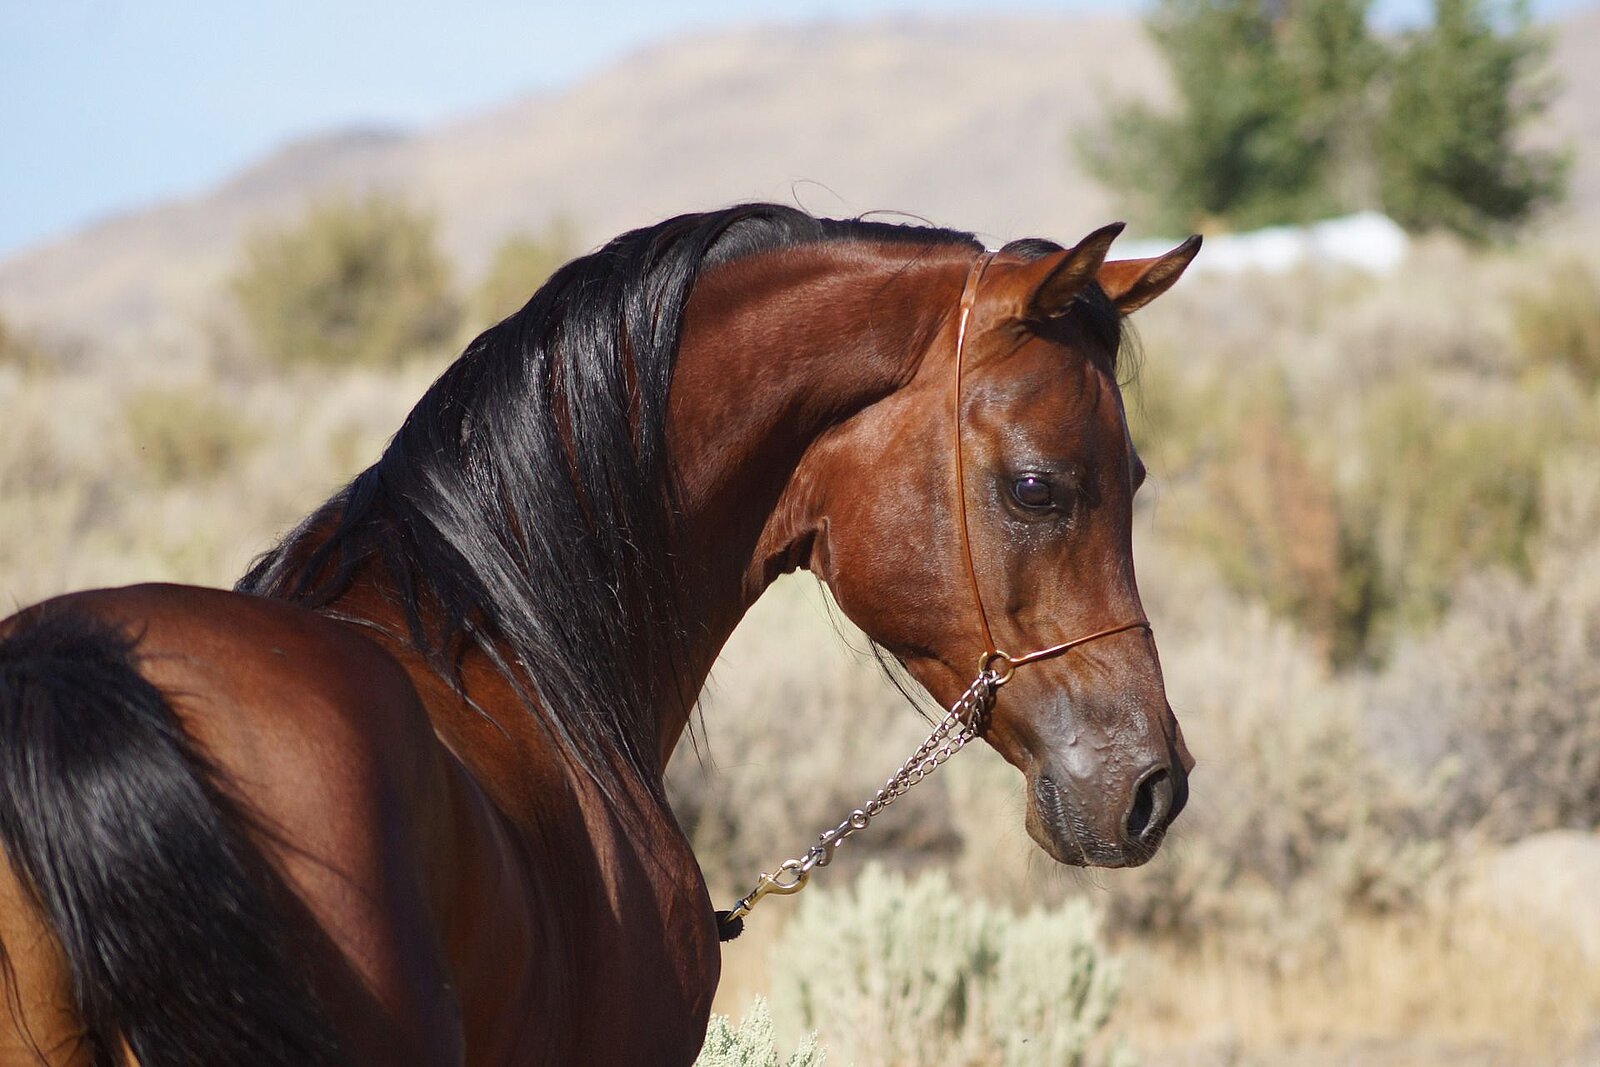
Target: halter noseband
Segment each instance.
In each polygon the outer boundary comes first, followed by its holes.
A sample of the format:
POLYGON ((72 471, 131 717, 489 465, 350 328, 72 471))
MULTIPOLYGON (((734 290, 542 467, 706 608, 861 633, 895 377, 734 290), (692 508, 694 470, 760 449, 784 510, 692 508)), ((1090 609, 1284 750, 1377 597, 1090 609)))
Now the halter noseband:
POLYGON ((955 351, 955 368, 953 422, 954 431, 955 485, 960 522, 959 526, 961 549, 984 641, 984 650, 979 662, 979 673, 993 673, 996 686, 1008 681, 1017 667, 1056 657, 1074 648, 1108 636, 1135 629, 1151 630, 1148 620, 1141 614, 1137 619, 1017 656, 1001 650, 994 639, 981 594, 972 551, 967 508, 961 429, 963 365, 966 336, 980 281, 997 252, 987 249, 977 257, 968 273, 959 305, 955 351))

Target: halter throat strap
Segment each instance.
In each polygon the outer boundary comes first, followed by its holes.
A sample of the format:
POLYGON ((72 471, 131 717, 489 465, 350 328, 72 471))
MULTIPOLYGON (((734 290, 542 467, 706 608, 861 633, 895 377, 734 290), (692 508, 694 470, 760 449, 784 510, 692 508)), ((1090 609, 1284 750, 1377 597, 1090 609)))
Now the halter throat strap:
POLYGON ((997 252, 987 249, 977 257, 968 272, 959 304, 955 346, 955 365, 953 409, 953 446, 960 543, 973 600, 976 606, 984 647, 979 664, 980 672, 992 671, 999 685, 1008 680, 1017 667, 1058 656, 1072 649, 1099 639, 1134 629, 1150 630, 1150 624, 1142 614, 1133 620, 1021 655, 1012 655, 1000 649, 993 635, 977 577, 970 534, 962 441, 963 370, 966 341, 980 283, 997 252))

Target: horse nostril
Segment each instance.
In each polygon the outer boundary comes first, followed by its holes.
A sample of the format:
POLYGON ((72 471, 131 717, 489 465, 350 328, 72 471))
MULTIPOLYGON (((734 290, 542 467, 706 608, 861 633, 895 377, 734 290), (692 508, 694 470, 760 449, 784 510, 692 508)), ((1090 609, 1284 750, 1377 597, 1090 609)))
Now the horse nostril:
POLYGON ((1132 803, 1125 822, 1128 840, 1141 844, 1150 844, 1157 840, 1166 827, 1172 807, 1174 790, 1171 772, 1165 766, 1155 768, 1146 774, 1136 787, 1132 803))

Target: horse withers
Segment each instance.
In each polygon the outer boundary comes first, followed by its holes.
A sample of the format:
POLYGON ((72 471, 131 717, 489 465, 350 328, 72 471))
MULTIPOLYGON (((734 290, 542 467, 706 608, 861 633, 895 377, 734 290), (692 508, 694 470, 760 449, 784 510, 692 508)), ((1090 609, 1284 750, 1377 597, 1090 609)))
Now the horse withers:
POLYGON ((806 567, 827 583, 842 610, 944 704, 957 700, 980 663, 1009 677, 983 724, 983 737, 1028 777, 1028 831, 1062 863, 1118 866, 1146 861, 1184 804, 1190 759, 1169 705, 1133 575, 1130 516, 1143 470, 1128 433, 1117 377, 1124 318, 1177 281, 1199 240, 1154 259, 1106 262, 1114 225, 1068 249, 1033 239, 986 254, 968 234, 923 227, 819 219, 776 205, 746 205, 635 230, 560 269, 523 310, 481 334, 426 393, 378 460, 261 558, 232 593, 162 584, 70 594, 0 622, 0 983, 0 1061, 60 1064, 688 1064, 697 1053, 719 973, 716 919, 696 862, 664 798, 663 774, 718 649, 776 575, 806 567))

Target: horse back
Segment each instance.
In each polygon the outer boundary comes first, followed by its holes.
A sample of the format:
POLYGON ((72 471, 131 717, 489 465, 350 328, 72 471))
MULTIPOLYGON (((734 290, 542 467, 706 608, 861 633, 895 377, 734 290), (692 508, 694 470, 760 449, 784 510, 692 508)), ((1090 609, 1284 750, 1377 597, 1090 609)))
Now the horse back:
MULTIPOLYGON (((128 639, 138 674, 159 692, 260 856, 269 899, 294 965, 313 977, 314 995, 349 1063, 462 1063, 467 1047, 459 984, 494 969, 505 994, 534 999, 518 980, 537 953, 524 885, 512 838, 462 767, 439 742, 408 673, 375 642, 351 627, 287 604, 222 591, 171 585, 146 585, 65 595, 0 622, 0 643, 51 620, 74 619, 108 628, 128 639), (474 974, 454 974, 451 958, 478 960, 474 974), (481 899, 485 885, 505 890, 481 899)), ((72 1018, 67 960, 31 910, 7 907, 0 935, 12 958, 12 1002, 23 1004, 23 1023, 0 1017, 0 1051, 12 1046, 54 1049, 53 1062, 81 1062, 81 1028, 72 1018)), ((519 1034, 478 1030, 472 1062, 541 1062, 519 1034)), ((0 895, 6 901, 37 897, 0 863, 0 895)))

